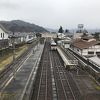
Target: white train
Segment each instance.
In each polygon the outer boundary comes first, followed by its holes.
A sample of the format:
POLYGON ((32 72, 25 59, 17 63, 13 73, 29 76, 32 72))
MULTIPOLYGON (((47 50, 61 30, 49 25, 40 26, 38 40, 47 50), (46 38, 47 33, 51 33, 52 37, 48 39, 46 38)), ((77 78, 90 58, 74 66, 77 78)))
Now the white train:
POLYGON ((51 41, 51 50, 56 50, 57 48, 57 44, 53 41, 51 41))

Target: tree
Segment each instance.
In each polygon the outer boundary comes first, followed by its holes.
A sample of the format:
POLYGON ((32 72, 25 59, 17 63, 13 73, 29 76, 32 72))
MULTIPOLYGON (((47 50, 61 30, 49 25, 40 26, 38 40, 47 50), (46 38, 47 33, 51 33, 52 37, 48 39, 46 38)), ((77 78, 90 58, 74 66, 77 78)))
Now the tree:
POLYGON ((99 40, 100 32, 95 32, 94 37, 95 39, 99 40))
POLYGON ((39 38, 37 37, 42 37, 42 34, 38 33, 36 33, 36 37, 39 38))
POLYGON ((58 31, 59 33, 63 33, 63 29, 61 25, 58 31))
POLYGON ((85 33, 83 33, 82 37, 84 37, 89 36, 85 33))
POLYGON ((66 28, 65 33, 69 33, 69 30, 67 29, 66 28))

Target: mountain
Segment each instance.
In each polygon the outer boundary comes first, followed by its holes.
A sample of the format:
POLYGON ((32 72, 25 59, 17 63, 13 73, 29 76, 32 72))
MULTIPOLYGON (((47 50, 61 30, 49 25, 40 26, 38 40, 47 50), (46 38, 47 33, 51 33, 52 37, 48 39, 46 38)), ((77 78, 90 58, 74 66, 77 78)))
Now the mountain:
POLYGON ((26 22, 19 20, 14 20, 10 21, 0 21, 0 24, 9 31, 16 32, 48 32, 46 29, 40 26, 26 22))
POLYGON ((50 32, 58 32, 58 30, 56 29, 46 28, 44 28, 50 32))

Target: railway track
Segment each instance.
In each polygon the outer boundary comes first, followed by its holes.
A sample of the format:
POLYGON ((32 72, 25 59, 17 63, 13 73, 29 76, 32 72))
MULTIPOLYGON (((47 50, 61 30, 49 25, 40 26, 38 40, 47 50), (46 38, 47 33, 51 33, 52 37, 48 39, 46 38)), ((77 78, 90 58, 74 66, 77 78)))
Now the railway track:
POLYGON ((76 84, 71 76, 69 72, 66 71, 63 65, 62 60, 59 56, 60 55, 56 52, 52 52, 52 58, 53 56, 52 60, 54 61, 54 72, 55 70, 54 74, 56 82, 57 89, 58 93, 57 91, 58 99, 59 100, 60 100, 62 99, 60 98, 64 98, 61 100, 75 100, 80 100, 81 96, 81 95, 76 85, 76 84), (60 88, 62 89, 59 89, 60 88))
POLYGON ((90 62, 86 59, 80 56, 76 53, 74 52, 70 49, 68 49, 68 51, 76 56, 80 59, 86 64, 89 65, 98 72, 100 72, 100 69, 90 62))
POLYGON ((26 51, 19 57, 13 62, 7 66, 5 68, 1 73, 0 71, 0 91, 2 91, 2 90, 5 86, 11 77, 13 77, 13 70, 16 74, 16 71, 18 71, 23 62, 27 59, 30 53, 33 49, 33 48, 37 43, 37 41, 35 42, 28 47, 30 48, 26 51))
POLYGON ((49 52, 48 52, 50 47, 47 42, 46 42, 42 56, 38 71, 37 77, 36 78, 36 82, 34 84, 35 89, 34 87, 33 89, 33 93, 31 99, 32 100, 53 100, 52 97, 52 83, 51 76, 50 65, 50 61, 48 55, 49 57, 49 52))
POLYGON ((33 88, 31 98, 30 100, 81 100, 81 95, 77 87, 77 86, 69 72, 66 72, 66 71, 63 65, 63 62, 59 55, 57 51, 50 51, 50 44, 47 42, 46 42, 42 56, 40 64, 38 70, 35 82, 33 86, 33 88))

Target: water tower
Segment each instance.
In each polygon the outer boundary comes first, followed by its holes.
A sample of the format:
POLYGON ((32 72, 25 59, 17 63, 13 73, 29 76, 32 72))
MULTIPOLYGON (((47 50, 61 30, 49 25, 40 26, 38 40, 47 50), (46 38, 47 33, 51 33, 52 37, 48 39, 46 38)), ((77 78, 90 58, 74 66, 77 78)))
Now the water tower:
POLYGON ((83 31, 84 25, 82 24, 78 24, 78 29, 80 32, 81 33, 83 31))
POLYGON ((82 24, 78 24, 78 29, 74 35, 73 39, 74 37, 74 39, 81 38, 81 37, 83 34, 84 29, 84 25, 82 24))

